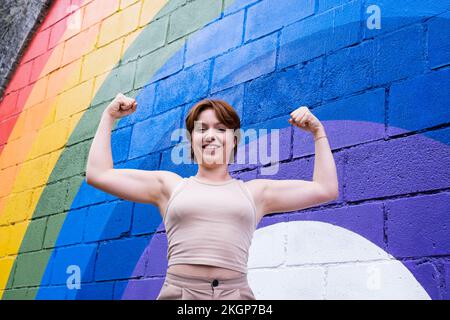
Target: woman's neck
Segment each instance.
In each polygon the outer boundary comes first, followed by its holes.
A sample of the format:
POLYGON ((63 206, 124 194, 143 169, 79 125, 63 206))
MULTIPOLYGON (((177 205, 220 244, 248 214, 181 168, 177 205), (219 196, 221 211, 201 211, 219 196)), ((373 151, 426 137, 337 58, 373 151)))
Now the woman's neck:
POLYGON ((210 181, 223 181, 227 180, 232 179, 232 178, 227 169, 228 168, 221 167, 213 168, 209 168, 199 167, 199 169, 197 172, 196 176, 202 179, 210 181))

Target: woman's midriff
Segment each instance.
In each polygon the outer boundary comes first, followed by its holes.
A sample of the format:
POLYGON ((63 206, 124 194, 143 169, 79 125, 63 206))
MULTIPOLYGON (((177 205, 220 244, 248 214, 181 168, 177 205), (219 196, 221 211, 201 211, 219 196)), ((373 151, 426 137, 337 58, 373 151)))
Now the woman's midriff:
POLYGON ((172 273, 184 275, 202 276, 210 278, 227 279, 235 278, 244 275, 241 272, 229 269, 206 265, 182 264, 175 264, 177 265, 172 265, 167 269, 172 273))

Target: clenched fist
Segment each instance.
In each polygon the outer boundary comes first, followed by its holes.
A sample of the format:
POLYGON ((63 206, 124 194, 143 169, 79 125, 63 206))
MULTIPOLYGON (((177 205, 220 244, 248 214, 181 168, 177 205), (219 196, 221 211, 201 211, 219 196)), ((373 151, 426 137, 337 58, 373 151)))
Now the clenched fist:
POLYGON ((290 113, 291 118, 288 121, 289 123, 302 129, 310 132, 314 134, 318 132, 318 130, 322 129, 323 127, 322 123, 317 119, 306 106, 302 106, 290 113))
POLYGON ((131 114, 135 111, 136 111, 137 104, 135 99, 126 96, 120 93, 118 93, 114 99, 107 107, 104 111, 104 113, 106 113, 115 119, 119 119, 123 117, 131 114))

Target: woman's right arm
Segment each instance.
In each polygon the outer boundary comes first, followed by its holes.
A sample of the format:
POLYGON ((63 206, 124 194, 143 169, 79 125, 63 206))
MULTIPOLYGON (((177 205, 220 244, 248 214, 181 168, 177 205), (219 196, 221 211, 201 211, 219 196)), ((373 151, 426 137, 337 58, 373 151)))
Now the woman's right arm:
POLYGON ((89 151, 86 170, 86 182, 96 188, 123 199, 141 203, 150 203, 159 205, 162 199, 167 199, 170 195, 169 190, 182 178, 175 173, 168 171, 152 171, 132 169, 114 169, 111 148, 111 131, 116 120, 132 113, 136 110, 136 101, 121 94, 118 94, 108 107, 104 111, 89 151))

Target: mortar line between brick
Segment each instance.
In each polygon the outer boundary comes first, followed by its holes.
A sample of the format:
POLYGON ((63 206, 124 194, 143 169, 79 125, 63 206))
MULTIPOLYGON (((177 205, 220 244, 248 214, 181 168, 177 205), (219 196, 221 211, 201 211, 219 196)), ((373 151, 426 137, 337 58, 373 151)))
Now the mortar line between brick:
POLYGON ((389 110, 390 92, 390 87, 386 87, 388 88, 385 88, 385 94, 384 109, 385 113, 384 120, 384 135, 385 139, 388 139, 389 137, 388 133, 389 119, 389 110))

